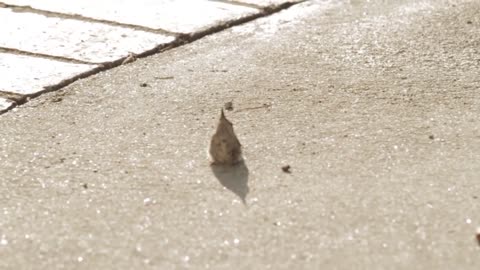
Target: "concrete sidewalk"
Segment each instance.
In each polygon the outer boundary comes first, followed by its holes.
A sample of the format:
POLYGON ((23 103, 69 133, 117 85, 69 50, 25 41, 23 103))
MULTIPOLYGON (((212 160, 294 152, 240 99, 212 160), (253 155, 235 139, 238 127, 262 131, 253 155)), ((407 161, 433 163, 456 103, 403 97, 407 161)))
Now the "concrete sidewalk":
POLYGON ((277 14, 205 38, 196 42, 79 81, 57 92, 45 95, 0 116, 0 203, 0 269, 9 269, 351 269, 480 269, 480 249, 475 237, 476 228, 480 225, 480 51, 480 1, 408 1, 380 1, 341 1, 326 8, 322 0, 303 3, 277 14), (223 103, 233 101, 233 111, 226 111, 244 148, 246 160, 245 165, 218 172, 210 167, 206 151, 223 103), (281 166, 291 165, 291 173, 282 172, 281 166))

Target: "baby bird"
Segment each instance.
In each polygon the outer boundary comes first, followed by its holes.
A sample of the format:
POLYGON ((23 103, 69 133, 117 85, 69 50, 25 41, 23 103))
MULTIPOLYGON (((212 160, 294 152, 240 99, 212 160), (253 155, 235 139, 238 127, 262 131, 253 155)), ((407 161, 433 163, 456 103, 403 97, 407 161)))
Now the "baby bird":
POLYGON ((215 133, 212 137, 210 145, 209 153, 213 160, 212 165, 233 165, 238 162, 242 160, 241 153, 241 145, 239 141, 234 132, 233 126, 231 122, 227 120, 222 109, 220 119, 215 133))

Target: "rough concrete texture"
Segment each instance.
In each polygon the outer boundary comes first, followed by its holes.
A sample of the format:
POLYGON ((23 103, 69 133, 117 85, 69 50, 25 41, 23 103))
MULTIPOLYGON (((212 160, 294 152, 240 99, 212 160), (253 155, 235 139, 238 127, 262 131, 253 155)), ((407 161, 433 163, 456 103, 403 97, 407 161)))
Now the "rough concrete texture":
POLYGON ((304 3, 278 14, 203 39, 193 43, 77 82, 61 91, 40 97, 1 116, 0 127, 1 200, 0 225, 0 268, 5 269, 208 269, 480 269, 479 246, 475 239, 476 227, 480 225, 480 112, 479 79, 480 1, 379 1, 344 1, 324 9, 324 1, 304 3), (211 169, 206 153, 221 107, 232 100, 234 110, 226 113, 244 147, 246 162, 230 169, 211 169), (281 166, 291 165, 290 173, 283 172, 281 166))

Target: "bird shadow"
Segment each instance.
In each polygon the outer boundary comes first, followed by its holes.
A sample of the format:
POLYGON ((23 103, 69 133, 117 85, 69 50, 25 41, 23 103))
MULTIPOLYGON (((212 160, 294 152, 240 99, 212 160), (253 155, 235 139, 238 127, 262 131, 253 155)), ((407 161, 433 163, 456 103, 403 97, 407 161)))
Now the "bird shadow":
POLYGON ((213 173, 220 183, 226 188, 231 191, 239 197, 242 201, 245 206, 246 204, 246 197, 249 192, 248 181, 249 175, 249 171, 244 160, 243 160, 233 166, 219 165, 212 164, 211 167, 213 173))

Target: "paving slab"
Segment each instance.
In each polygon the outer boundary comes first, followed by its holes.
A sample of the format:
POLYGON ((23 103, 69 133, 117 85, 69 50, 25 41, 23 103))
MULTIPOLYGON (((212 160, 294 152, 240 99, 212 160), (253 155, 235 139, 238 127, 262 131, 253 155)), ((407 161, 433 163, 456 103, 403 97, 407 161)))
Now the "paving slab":
POLYGON ((0 73, 2 78, 0 81, 0 91, 10 92, 23 95, 33 94, 44 90, 44 87, 57 84, 64 80, 80 74, 96 67, 96 65, 80 64, 70 63, 35 57, 5 53, 0 53, 0 73))
POLYGON ((476 230, 480 223, 480 111, 478 46, 480 1, 424 1, 420 8, 415 0, 393 1, 372 0, 368 1, 344 1, 327 9, 319 2, 304 3, 279 14, 253 22, 76 82, 58 92, 46 94, 0 117, 0 203, 0 269, 373 269, 480 269, 480 261, 476 230), (220 172, 210 165, 206 152, 222 107, 232 101, 233 111, 225 111, 242 144, 246 162, 220 172), (289 173, 281 169, 290 165, 289 173))
POLYGON ((62 57, 89 62, 98 63, 113 61, 128 56, 130 52, 138 54, 174 40, 174 37, 134 29, 70 19, 50 17, 33 13, 20 13, 4 8, 0 8, 0 38, 0 46, 40 54, 62 57))
POLYGON ((194 1, 186 0, 150 0, 128 1, 106 0, 99 1, 95 0, 73 1, 41 0, 9 0, 4 2, 8 4, 29 6, 38 9, 71 14, 76 14, 96 19, 107 20, 128 24, 138 25, 155 29, 161 29, 173 32, 190 33, 196 32, 213 26, 222 22, 240 18, 249 15, 260 12, 258 9, 220 2, 201 0, 194 1))

